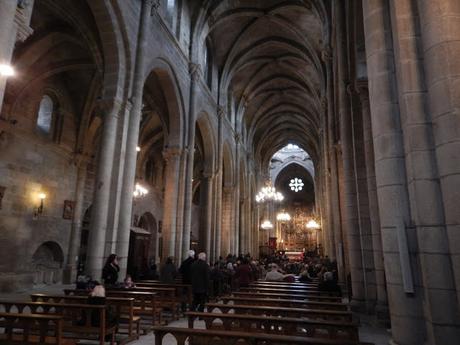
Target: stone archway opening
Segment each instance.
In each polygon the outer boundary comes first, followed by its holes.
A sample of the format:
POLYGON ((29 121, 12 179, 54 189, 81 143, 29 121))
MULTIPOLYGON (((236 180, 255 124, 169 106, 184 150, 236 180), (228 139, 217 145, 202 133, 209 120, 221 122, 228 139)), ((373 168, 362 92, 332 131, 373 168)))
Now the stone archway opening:
POLYGON ((34 272, 34 285, 50 284, 54 284, 62 282, 62 270, 64 259, 64 255, 61 246, 57 243, 53 241, 48 241, 43 243, 37 248, 32 257, 32 268, 34 272))

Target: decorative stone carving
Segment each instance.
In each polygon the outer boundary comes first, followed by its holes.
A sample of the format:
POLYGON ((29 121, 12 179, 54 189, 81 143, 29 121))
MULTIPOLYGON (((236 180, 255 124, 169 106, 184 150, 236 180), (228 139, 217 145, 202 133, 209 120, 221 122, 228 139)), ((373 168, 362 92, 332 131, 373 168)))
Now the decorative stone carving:
POLYGON ((179 159, 180 155, 181 155, 183 150, 179 147, 168 147, 163 150, 162 155, 166 162, 169 162, 173 160, 179 159))
POLYGON ((16 41, 23 42, 33 33, 33 29, 29 26, 31 14, 31 10, 29 7, 31 1, 27 0, 19 0, 17 9, 16 7, 16 12, 14 20, 17 27, 17 32, 16 41))
POLYGON ((189 65, 189 73, 191 77, 192 80, 196 81, 200 78, 201 74, 201 64, 191 63, 189 65))

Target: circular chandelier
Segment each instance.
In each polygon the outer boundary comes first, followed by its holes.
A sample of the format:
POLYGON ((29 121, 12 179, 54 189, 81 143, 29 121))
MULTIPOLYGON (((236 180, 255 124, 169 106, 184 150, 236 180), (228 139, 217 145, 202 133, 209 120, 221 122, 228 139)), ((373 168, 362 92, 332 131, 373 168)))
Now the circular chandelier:
POLYGON ((281 222, 286 222, 291 220, 291 216, 286 212, 284 211, 277 214, 277 220, 281 222))
POLYGON ((135 188, 133 192, 133 195, 135 198, 142 197, 148 194, 148 189, 147 189, 138 183, 136 183, 135 186, 135 188))
POLYGON ((279 192, 277 192, 275 187, 271 185, 271 181, 267 182, 266 186, 262 188, 256 196, 256 198, 255 196, 256 202, 260 203, 268 201, 273 201, 280 202, 284 200, 284 196, 279 192))
POLYGON ((320 225, 313 219, 311 219, 306 225, 307 228, 310 229, 320 229, 320 225))
POLYGON ((290 182, 289 186, 291 189, 291 190, 296 192, 296 193, 302 190, 304 185, 302 179, 296 177, 296 178, 290 180, 290 182))
POLYGON ((265 220, 261 225, 261 228, 265 230, 273 229, 273 225, 269 220, 265 220))

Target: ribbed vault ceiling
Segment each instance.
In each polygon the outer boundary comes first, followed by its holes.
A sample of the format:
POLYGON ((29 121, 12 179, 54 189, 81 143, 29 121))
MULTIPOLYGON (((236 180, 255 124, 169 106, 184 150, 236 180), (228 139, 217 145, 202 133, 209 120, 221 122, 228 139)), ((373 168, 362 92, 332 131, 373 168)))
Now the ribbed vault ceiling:
POLYGON ((258 1, 254 0, 234 1, 212 1, 207 11, 208 38, 211 39, 214 53, 214 62, 218 65, 222 93, 232 92, 236 100, 237 124, 244 126, 248 142, 253 148, 256 158, 266 165, 274 153, 289 142, 295 142, 309 152, 314 160, 318 157, 319 129, 321 110, 321 101, 325 93, 325 73, 321 58, 321 53, 328 36, 325 9, 322 1, 282 1, 270 0, 258 1))

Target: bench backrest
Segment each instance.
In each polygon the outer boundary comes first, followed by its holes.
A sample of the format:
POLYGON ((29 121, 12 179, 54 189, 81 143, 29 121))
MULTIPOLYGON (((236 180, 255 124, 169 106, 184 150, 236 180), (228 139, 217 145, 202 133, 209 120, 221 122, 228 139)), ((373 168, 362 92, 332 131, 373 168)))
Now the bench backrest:
POLYGON ((223 313, 234 312, 240 314, 262 315, 284 317, 304 318, 337 321, 346 321, 351 322, 353 319, 353 314, 349 311, 325 310, 317 309, 295 308, 280 307, 253 305, 232 304, 212 303, 206 304, 208 311, 213 312, 217 310, 223 313))
POLYGON ((36 344, 62 344, 62 317, 55 315, 24 314, 12 313, 8 313, 0 312, 0 324, 4 331, 0 336, 0 344, 21 344, 25 345, 36 344))
POLYGON ((348 305, 343 303, 322 302, 302 300, 273 299, 269 298, 255 298, 238 297, 227 296, 220 298, 225 302, 223 303, 233 302, 237 304, 265 305, 270 306, 274 306, 306 308, 320 309, 339 310, 348 310, 348 305))

